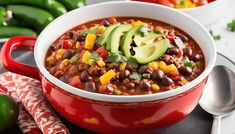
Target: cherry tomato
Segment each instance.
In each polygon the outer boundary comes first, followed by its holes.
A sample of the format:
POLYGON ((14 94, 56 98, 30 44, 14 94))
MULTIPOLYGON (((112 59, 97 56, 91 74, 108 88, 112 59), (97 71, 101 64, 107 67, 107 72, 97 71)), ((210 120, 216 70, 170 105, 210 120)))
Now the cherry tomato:
POLYGON ((19 113, 18 104, 10 97, 4 94, 1 94, 0 92, 0 132, 9 128, 15 124, 18 118, 19 113))
POLYGON ((62 43, 62 48, 64 49, 68 49, 72 48, 72 44, 71 41, 67 40, 63 40, 62 43))

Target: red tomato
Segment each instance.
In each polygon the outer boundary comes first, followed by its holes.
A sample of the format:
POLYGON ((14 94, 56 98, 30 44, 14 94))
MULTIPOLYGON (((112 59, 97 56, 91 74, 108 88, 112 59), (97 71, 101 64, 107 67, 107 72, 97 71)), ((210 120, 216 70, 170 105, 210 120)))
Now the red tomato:
POLYGON ((112 24, 116 23, 117 21, 115 17, 112 17, 107 20, 112 24))
POLYGON ((174 8, 174 4, 169 0, 158 0, 158 3, 162 5, 163 5, 174 8))
POLYGON ((197 5, 198 6, 200 6, 208 4, 208 1, 206 0, 198 0, 197 5))
POLYGON ((74 77, 73 77, 69 83, 70 85, 76 87, 80 85, 81 83, 80 76, 78 75, 74 77))
POLYGON ((170 42, 171 43, 175 42, 174 41, 174 37, 173 36, 169 36, 168 34, 167 38, 170 42))
POLYGON ((177 55, 178 59, 179 58, 183 56, 183 49, 179 48, 179 53, 177 55))
POLYGON ((109 83, 110 84, 104 85, 102 85, 99 89, 100 94, 101 93, 108 94, 113 94, 114 89, 118 88, 114 85, 109 83))
POLYGON ((108 55, 108 51, 106 50, 104 46, 99 47, 96 51, 103 59, 107 59, 108 55))
POLYGON ((197 0, 191 0, 192 3, 197 3, 199 1, 197 0))
POLYGON ((63 40, 62 43, 62 48, 64 49, 68 49, 72 48, 72 44, 71 41, 67 40, 63 40))

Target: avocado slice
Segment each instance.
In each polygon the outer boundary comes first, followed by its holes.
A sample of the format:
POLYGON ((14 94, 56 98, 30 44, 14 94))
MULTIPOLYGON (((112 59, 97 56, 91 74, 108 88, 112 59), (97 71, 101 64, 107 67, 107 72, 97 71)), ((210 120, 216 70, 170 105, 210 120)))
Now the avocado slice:
POLYGON ((112 53, 118 54, 120 43, 121 37, 125 32, 129 31, 132 27, 132 25, 128 24, 122 24, 120 25, 114 29, 112 31, 109 37, 108 38, 106 46, 106 49, 110 51, 112 53))
POLYGON ((162 34, 157 34, 153 32, 151 32, 146 36, 144 36, 144 37, 139 34, 136 34, 134 37, 134 41, 136 45, 136 46, 140 46, 150 44, 152 44, 156 38, 160 37, 162 34))
POLYGON ((120 24, 121 23, 118 23, 114 24, 108 27, 107 28, 101 36, 100 38, 101 38, 97 43, 101 45, 104 45, 106 43, 109 36, 112 30, 119 26, 120 24))
POLYGON ((127 58, 130 58, 132 56, 130 51, 131 47, 131 43, 133 42, 133 36, 136 34, 138 34, 139 30, 142 26, 137 27, 133 28, 129 31, 127 32, 126 32, 122 38, 121 43, 121 49, 124 54, 127 58))
POLYGON ((134 52, 135 50, 135 55, 132 57, 136 59, 138 63, 143 64, 145 64, 158 59, 162 56, 164 55, 164 54, 167 50, 170 43, 168 39, 165 39, 161 40, 152 44, 147 45, 133 48, 134 52))

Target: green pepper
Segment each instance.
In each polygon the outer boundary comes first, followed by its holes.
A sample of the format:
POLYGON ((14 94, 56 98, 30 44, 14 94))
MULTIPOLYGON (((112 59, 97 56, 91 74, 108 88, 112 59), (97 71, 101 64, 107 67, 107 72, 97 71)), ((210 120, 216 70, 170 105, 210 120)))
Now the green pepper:
POLYGON ((86 0, 56 0, 61 3, 69 10, 71 10, 82 7, 86 5, 86 0))
POLYGON ((25 27, 29 27, 28 24, 22 21, 20 21, 16 19, 13 18, 11 19, 8 21, 7 20, 7 25, 5 26, 18 26, 25 27))
POLYGON ((0 5, 4 5, 17 4, 23 4, 37 6, 42 7, 49 6, 52 2, 52 0, 0 0, 0 5))
POLYGON ((49 24, 54 18, 50 13, 42 9, 37 8, 29 6, 19 5, 11 5, 7 7, 7 9, 13 12, 13 17, 17 19, 25 22, 31 25, 32 26, 37 28, 41 30, 49 24))
POLYGON ((53 0, 49 7, 48 8, 50 12, 55 16, 53 17, 57 17, 61 15, 62 15, 67 12, 66 8, 60 3, 54 0, 53 0))
POLYGON ((17 103, 10 97, 6 95, 2 94, 0 94, 0 132, 9 128, 15 124, 18 118, 19 110, 17 103))
POLYGON ((5 21, 6 9, 4 7, 0 7, 0 26, 5 25, 5 21))
POLYGON ((0 38, 8 38, 14 36, 20 35, 31 36, 36 36, 36 33, 30 29, 26 28, 11 26, 4 26, 0 27, 0 38))

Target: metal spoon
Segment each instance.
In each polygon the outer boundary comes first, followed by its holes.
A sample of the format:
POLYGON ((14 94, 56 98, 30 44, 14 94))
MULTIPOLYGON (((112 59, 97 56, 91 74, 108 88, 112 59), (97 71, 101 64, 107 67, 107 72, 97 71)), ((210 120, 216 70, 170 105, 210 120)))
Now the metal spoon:
POLYGON ((213 115, 214 118, 212 128, 211 134, 220 134, 220 128, 221 118, 228 115, 234 110, 235 106, 235 75, 231 70, 224 66, 218 66, 214 67, 210 75, 209 76, 208 82, 201 98, 199 102, 200 105, 204 110, 213 115))

